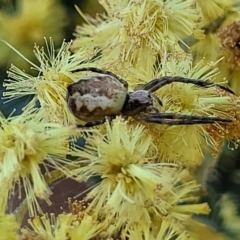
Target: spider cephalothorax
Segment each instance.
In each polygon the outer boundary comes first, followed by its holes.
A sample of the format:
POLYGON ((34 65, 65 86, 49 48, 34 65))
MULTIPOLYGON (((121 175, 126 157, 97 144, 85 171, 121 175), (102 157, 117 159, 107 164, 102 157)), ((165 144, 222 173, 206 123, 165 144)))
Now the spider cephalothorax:
POLYGON ((85 77, 68 86, 67 91, 67 101, 69 108, 75 117, 88 123, 80 126, 89 127, 104 123, 107 118, 111 119, 119 115, 126 117, 130 116, 139 121, 143 121, 153 123, 173 125, 192 124, 204 124, 218 122, 231 122, 231 119, 224 119, 217 117, 212 117, 197 115, 191 115, 159 112, 158 108, 154 107, 154 102, 158 102, 159 105, 163 105, 161 101, 154 93, 155 91, 164 86, 171 83, 176 82, 193 84, 202 87, 209 87, 215 85, 224 90, 234 94, 229 88, 206 81, 195 79, 191 79, 180 77, 165 76, 161 78, 154 79, 133 92, 128 92, 128 83, 113 73, 96 68, 89 67, 76 70, 75 72, 84 71, 90 71, 98 74, 85 77))

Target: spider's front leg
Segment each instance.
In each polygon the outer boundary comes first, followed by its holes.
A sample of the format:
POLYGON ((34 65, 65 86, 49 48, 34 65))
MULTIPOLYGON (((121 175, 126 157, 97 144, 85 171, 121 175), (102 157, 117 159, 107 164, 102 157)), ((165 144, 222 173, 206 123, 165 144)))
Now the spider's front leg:
POLYGON ((107 121, 111 123, 111 121, 116 117, 114 116, 109 116, 105 117, 105 118, 101 120, 88 122, 84 124, 77 124, 76 127, 79 128, 86 128, 98 126, 103 124, 107 121))
POLYGON ((232 94, 234 94, 234 92, 230 89, 229 88, 209 81, 205 81, 197 79, 190 79, 178 76, 165 76, 160 78, 154 79, 142 86, 142 90, 146 90, 150 92, 154 92, 166 85, 169 84, 176 82, 190 84, 188 83, 193 84, 202 87, 207 87, 216 86, 232 94))
POLYGON ((212 117, 197 115, 176 114, 174 113, 155 113, 153 114, 152 114, 140 116, 135 117, 136 120, 149 123, 163 124, 170 125, 185 125, 204 124, 208 124, 218 122, 232 122, 232 120, 228 119, 224 119, 216 117, 212 117))

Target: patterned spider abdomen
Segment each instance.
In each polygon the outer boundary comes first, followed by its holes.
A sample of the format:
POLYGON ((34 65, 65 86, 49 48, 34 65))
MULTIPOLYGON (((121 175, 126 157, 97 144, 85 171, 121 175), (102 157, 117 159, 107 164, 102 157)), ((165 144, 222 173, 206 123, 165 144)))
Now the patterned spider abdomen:
POLYGON ((79 119, 87 122, 101 120, 108 116, 113 116, 118 115, 121 111, 125 101, 127 94, 127 87, 117 79, 112 76, 105 74, 98 74, 85 77, 74 83, 68 86, 67 91, 67 100, 68 106, 71 111, 75 117, 79 119))

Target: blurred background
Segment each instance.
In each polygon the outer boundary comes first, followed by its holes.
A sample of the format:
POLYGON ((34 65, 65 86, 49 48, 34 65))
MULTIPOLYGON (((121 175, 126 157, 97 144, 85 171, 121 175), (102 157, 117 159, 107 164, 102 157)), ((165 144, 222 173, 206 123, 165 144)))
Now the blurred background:
MULTIPOLYGON (((53 37, 56 49, 60 46, 63 40, 69 41, 74 39, 74 31, 77 25, 83 24, 84 20, 77 11, 76 6, 83 12, 93 17, 97 14, 104 11, 97 0, 0 0, 0 39, 4 40, 0 42, 0 92, 2 97, 5 88, 1 85, 7 77, 7 72, 12 63, 18 67, 29 72, 30 65, 8 46, 4 41, 10 44, 32 62, 36 61, 33 51, 34 44, 41 46, 45 45, 44 38, 53 37)), ((197 217, 202 221, 218 232, 224 234, 224 238, 215 236, 217 237, 213 239, 240 239, 240 150, 230 150, 227 142, 220 156, 215 161, 211 156, 207 156, 202 166, 198 169, 197 174, 198 181, 203 184, 203 196, 201 201, 207 201, 212 210, 208 217, 204 216, 197 217)), ((24 106, 31 98, 31 96, 24 97, 19 100, 15 100, 4 104, 0 98, 0 109, 6 117, 10 115, 15 108, 14 114, 19 114, 24 106)), ((69 188, 68 184, 65 188, 69 188)))

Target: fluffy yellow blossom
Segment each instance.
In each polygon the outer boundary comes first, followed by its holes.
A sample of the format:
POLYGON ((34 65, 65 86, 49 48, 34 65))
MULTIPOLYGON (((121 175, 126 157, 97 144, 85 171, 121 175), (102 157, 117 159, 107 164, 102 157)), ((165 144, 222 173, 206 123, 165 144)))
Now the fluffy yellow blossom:
POLYGON ((193 239, 190 235, 184 228, 183 226, 179 226, 178 222, 177 221, 173 219, 168 217, 164 217, 162 220, 157 223, 153 223, 153 227, 151 229, 147 228, 143 228, 143 227, 136 224, 129 228, 127 232, 123 231, 122 236, 127 237, 127 238, 132 240, 137 239, 142 240, 146 239, 151 240, 169 240, 173 239, 180 240, 187 240, 185 239, 191 240, 193 239))
POLYGON ((193 54, 194 58, 194 60, 196 63, 205 59, 205 62, 215 61, 220 57, 219 52, 220 41, 216 34, 208 33, 206 36, 203 41, 199 41, 191 47, 191 53, 193 54))
POLYGON ((199 20, 199 15, 193 0, 170 0, 166 1, 160 0, 145 0, 141 1, 137 0, 119 0, 115 1, 100 1, 108 14, 101 17, 96 20, 91 19, 90 21, 85 18, 89 23, 82 26, 77 27, 75 34, 76 38, 73 43, 72 50, 75 52, 84 45, 90 54, 97 49, 102 55, 97 62, 98 67, 102 67, 117 71, 123 68, 127 69, 130 65, 134 67, 138 66, 140 68, 144 66, 146 71, 151 71, 159 55, 162 57, 169 51, 182 51, 179 46, 179 41, 187 36, 195 35, 200 38, 201 32, 197 27, 199 20))
POLYGON ((229 82, 229 84, 236 94, 238 96, 240 92, 240 86, 239 82, 240 72, 240 68, 236 67, 238 68, 233 69, 232 66, 238 64, 236 63, 232 64, 231 62, 227 62, 225 58, 223 61, 221 61, 218 65, 219 70, 220 68, 220 74, 217 76, 216 81, 221 81, 224 79, 228 80, 229 82))
POLYGON ((131 225, 135 222, 141 222, 141 226, 146 226, 150 227, 153 215, 159 218, 164 216, 171 215, 182 220, 184 214, 201 213, 208 213, 208 207, 200 205, 198 209, 196 204, 191 208, 192 202, 196 201, 196 197, 190 197, 198 192, 200 186, 195 182, 189 179, 189 172, 180 168, 177 164, 165 163, 157 163, 156 155, 149 149, 156 149, 152 143, 152 139, 151 135, 147 133, 142 125, 133 126, 128 124, 128 122, 118 118, 111 123, 113 124, 106 123, 106 134, 96 132, 93 137, 89 136, 84 150, 81 154, 80 167, 74 170, 80 181, 85 181, 92 176, 101 175, 102 181, 93 188, 87 196, 91 201, 89 206, 91 213, 99 215, 104 221, 113 223, 114 226, 109 227, 108 232, 112 234, 119 231, 127 222, 131 225), (175 206, 180 203, 189 203, 189 212, 175 206), (176 212, 174 211, 174 207, 176 207, 176 212))
MULTIPOLYGON (((159 151, 159 161, 180 162, 190 167, 199 165, 203 156, 203 151, 206 145, 209 145, 213 150, 218 152, 221 145, 229 132, 223 131, 221 142, 211 136, 211 127, 219 129, 225 129, 226 123, 218 123, 209 125, 203 124, 175 126, 169 126, 161 124, 145 124, 148 134, 152 135, 154 143, 159 151)), ((192 84, 180 83, 171 83, 156 91, 155 94, 162 101, 163 106, 156 105, 161 112, 184 114, 190 115, 211 116, 234 120, 238 115, 239 106, 237 97, 227 91, 223 90, 216 86, 206 88, 197 86, 192 84)), ((169 55, 163 63, 162 68, 156 73, 156 77, 165 76, 180 76, 192 79, 199 79, 213 81, 215 77, 218 73, 218 69, 213 67, 217 64, 213 62, 206 65, 203 61, 194 65, 190 56, 181 54, 182 55, 169 55)), ((146 82, 153 77, 148 75, 144 77, 147 81, 142 83, 146 82)), ((234 131, 233 128, 231 133, 239 136, 239 132, 234 131)), ((133 76, 129 76, 130 83, 133 76)), ((137 78, 138 74, 134 77, 137 78)))
POLYGON ((51 192, 41 172, 40 164, 44 166, 47 171, 49 166, 62 171, 68 176, 72 175, 67 168, 74 164, 66 159, 66 155, 74 155, 74 145, 71 150, 69 147, 69 137, 74 134, 74 129, 71 127, 65 127, 61 124, 55 123, 50 123, 43 120, 41 114, 25 112, 22 115, 6 119, 3 117, 0 118, 0 133, 1 137, 0 142, 0 154, 1 158, 0 165, 0 192, 6 197, 1 199, 2 205, 7 201, 7 193, 12 191, 15 183, 20 183, 28 196, 27 198, 29 211, 31 215, 35 212, 40 210, 38 203, 37 205, 36 197, 44 199, 49 203, 48 197, 51 192))
POLYGON ((214 0, 206 2, 205 0, 197 0, 197 5, 200 7, 202 15, 203 15, 204 22, 207 23, 213 21, 218 18, 221 17, 223 17, 233 6, 233 0, 214 0))
POLYGON ((102 225, 99 223, 97 225, 96 221, 94 221, 93 217, 89 215, 85 215, 81 220, 81 222, 79 222, 75 221, 73 225, 68 231, 68 236, 69 236, 71 240, 80 240, 78 239, 84 240, 88 240, 92 239, 96 236, 99 235, 102 225))
POLYGON ((190 51, 193 55, 194 59, 196 62, 200 61, 203 57, 206 58, 206 61, 215 61, 220 58, 226 55, 222 52, 220 40, 218 36, 218 32, 223 28, 240 19, 240 15, 239 0, 229 0, 231 1, 225 0, 224 1, 216 0, 210 1, 206 3, 204 0, 197 0, 197 4, 200 8, 203 16, 203 22, 201 28, 204 32, 205 38, 198 41, 193 41, 189 38, 185 40, 190 48, 190 51))
MULTIPOLYGON (((240 37, 239 31, 240 27, 240 16, 236 16, 231 20, 229 17, 224 21, 224 17, 220 22, 215 28, 207 34, 204 40, 198 42, 191 47, 191 52, 194 58, 195 63, 204 57, 206 62, 209 61, 215 61, 221 58, 222 60, 216 65, 219 69, 219 73, 216 77, 216 82, 222 82, 224 79, 228 81, 233 90, 238 94, 240 90, 239 84, 240 64, 239 65, 240 56, 239 58, 240 52, 238 46, 238 41, 240 37)), ((237 14, 239 15, 239 10, 237 14)))
MULTIPOLYGON (((238 147, 239 142, 240 126, 240 110, 239 112, 240 106, 240 101, 239 97, 233 97, 233 101, 235 105, 236 103, 236 110, 235 114, 236 120, 228 124, 218 125, 214 125, 207 127, 207 130, 209 134, 211 139, 213 139, 215 143, 217 143, 218 146, 222 146, 224 139, 232 142, 234 147, 235 148, 231 148, 231 150, 237 149, 238 147)), ((218 152, 219 151, 215 152, 218 153, 218 152)))
POLYGON ((46 48, 40 48, 37 46, 34 47, 34 53, 40 65, 36 65, 27 59, 19 52, 17 53, 31 64, 32 68, 37 71, 36 75, 29 74, 12 65, 8 73, 9 79, 6 79, 3 85, 6 87, 6 92, 4 92, 4 100, 8 101, 28 95, 34 95, 33 100, 25 107, 26 109, 30 108, 38 102, 40 103, 40 108, 43 113, 43 117, 48 121, 67 124, 72 123, 76 123, 76 119, 74 117, 69 111, 66 102, 66 87, 77 79, 78 73, 71 74, 71 71, 78 69, 80 65, 85 66, 80 62, 88 59, 81 59, 72 54, 69 50, 71 43, 63 42, 61 47, 57 52, 55 49, 53 40, 51 38, 48 44, 46 40, 46 48))
POLYGON ((36 238, 42 240, 50 240, 48 239, 57 240, 66 240, 67 238, 67 231, 70 227, 71 223, 73 219, 73 215, 71 214, 61 214, 57 217, 53 214, 44 214, 42 217, 36 216, 33 219, 28 221, 29 225, 31 226, 32 230, 28 229, 23 229, 22 232, 22 239, 31 239, 30 236, 34 236, 34 240, 36 238))
MULTIPOLYGON (((54 0, 23 0, 19 1, 16 1, 16 7, 10 12, 1 8, 0 15, 0 39, 8 42, 19 50, 26 55, 29 59, 33 59, 32 47, 34 43, 39 44, 43 44, 43 37, 53 37, 59 44, 61 38, 63 34, 63 28, 66 24, 66 17, 65 12, 63 8, 58 1, 54 0)), ((0 60, 0 64, 6 66, 7 64, 9 65, 13 62, 18 65, 22 67, 26 67, 28 62, 25 62, 3 43, 0 43, 0 49, 1 55, 0 60)))
MULTIPOLYGON (((45 214, 40 217, 37 216, 30 220, 28 222, 31 228, 26 229, 22 229, 20 239, 22 240, 26 239, 27 240, 32 240, 31 236, 40 240, 65 240, 69 239, 74 240, 88 240, 92 239, 98 235, 101 229, 101 224, 99 223, 97 224, 90 215, 85 214, 82 212, 83 215, 81 219, 76 215, 70 214, 72 213, 66 214, 61 214, 56 217, 54 214, 45 214)), ((79 214, 80 216, 80 211, 79 214)))
POLYGON ((6 214, 1 211, 0 212, 0 226, 1 232, 0 239, 5 240, 18 240, 17 229, 18 231, 18 225, 15 219, 14 215, 10 214, 6 214))
POLYGON ((87 206, 88 204, 84 200, 80 201, 73 201, 73 203, 71 198, 68 199, 69 208, 70 212, 74 215, 74 217, 72 221, 72 225, 69 229, 68 231, 68 235, 71 239, 72 240, 76 240, 80 239, 87 240, 92 239, 97 236, 102 236, 102 237, 99 237, 102 239, 104 233, 104 231, 107 226, 103 227, 105 226, 99 222, 102 222, 96 219, 98 218, 92 216, 91 214, 87 213, 87 206))
POLYGON ((196 44, 191 47, 191 53, 193 53, 194 59, 198 60, 204 57, 209 61, 215 61, 220 58, 224 58, 225 59, 218 64, 220 70, 220 74, 217 78, 217 81, 222 81, 223 77, 228 80, 235 91, 239 91, 239 88, 237 87, 237 83, 239 68, 239 52, 238 48, 239 32, 239 26, 240 12, 239 5, 236 0, 236 8, 231 8, 223 17, 218 19, 214 21, 212 25, 206 26, 204 28, 206 35, 205 39, 196 43, 196 44))

